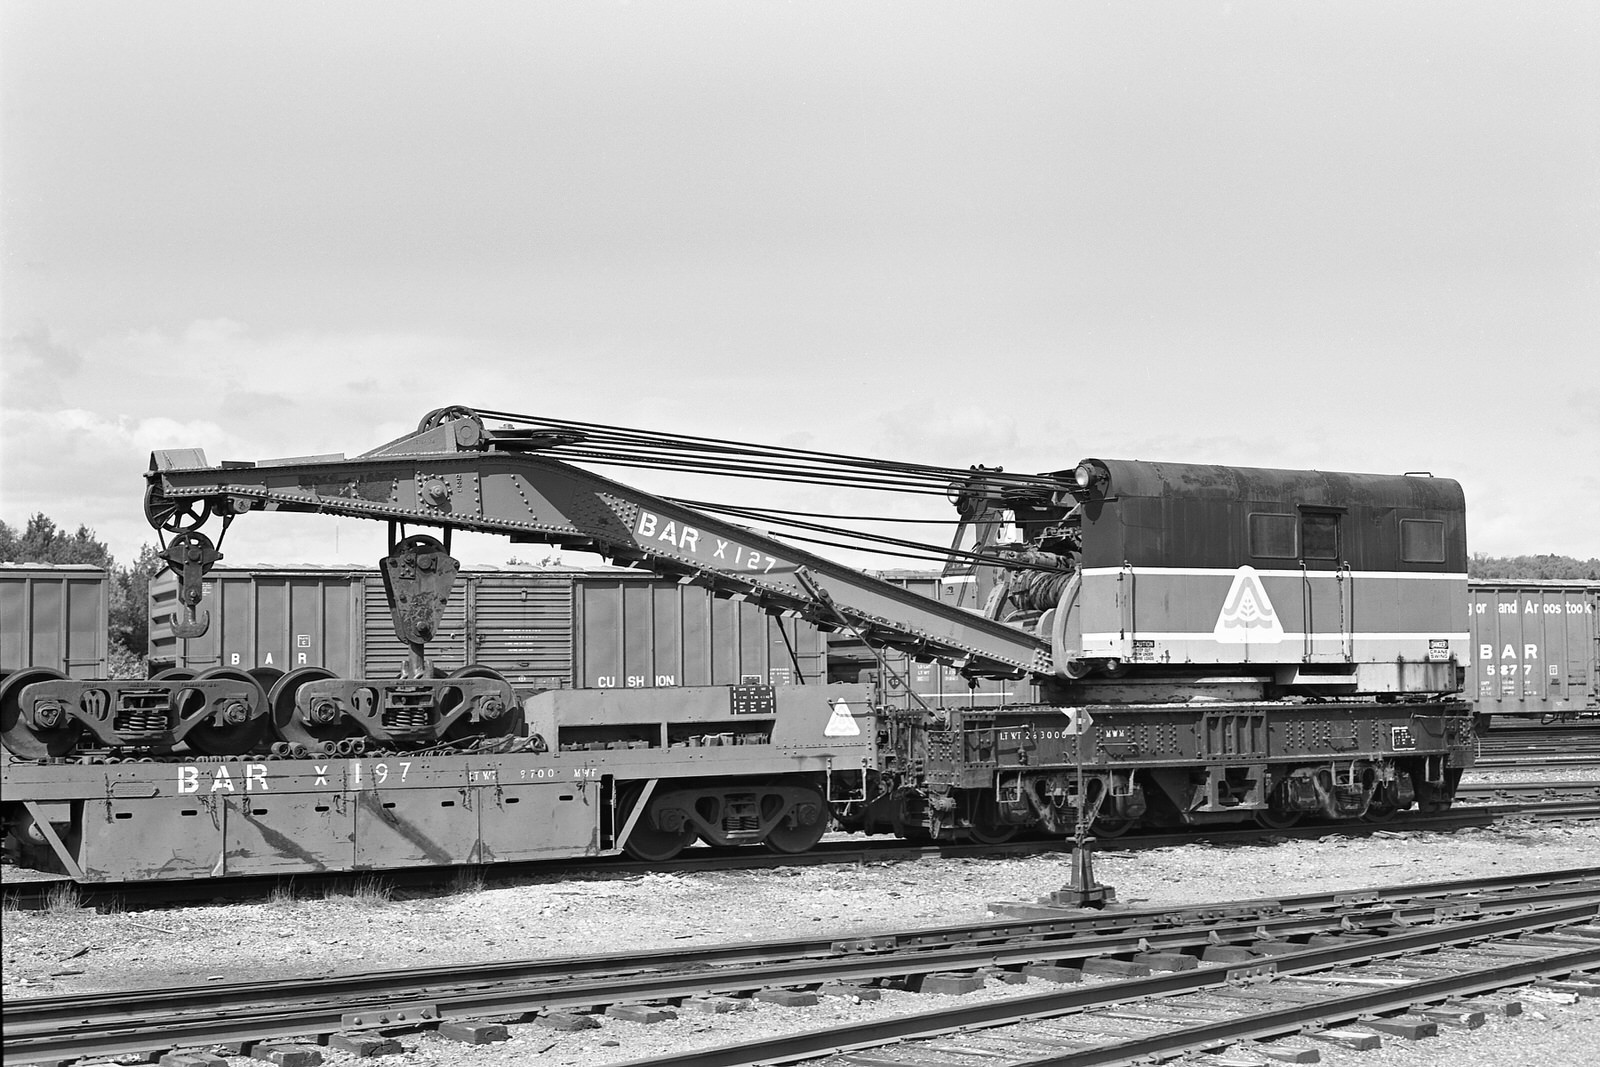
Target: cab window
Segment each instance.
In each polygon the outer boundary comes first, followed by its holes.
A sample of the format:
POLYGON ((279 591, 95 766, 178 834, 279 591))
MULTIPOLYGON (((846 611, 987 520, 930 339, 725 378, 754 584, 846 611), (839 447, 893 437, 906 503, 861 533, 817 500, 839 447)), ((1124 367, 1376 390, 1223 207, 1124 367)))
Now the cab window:
POLYGON ((1401 520, 1400 528, 1401 559, 1406 562, 1425 563, 1443 563, 1445 558, 1444 522, 1436 520, 1401 520))
POLYGON ((1339 515, 1335 513, 1317 512, 1303 512, 1300 519, 1301 558, 1308 560, 1337 561, 1340 555, 1339 532, 1339 515))
POLYGON ((1252 513, 1248 517, 1249 546, 1251 555, 1258 558, 1293 559, 1297 556, 1296 543, 1297 523, 1295 515, 1252 513))

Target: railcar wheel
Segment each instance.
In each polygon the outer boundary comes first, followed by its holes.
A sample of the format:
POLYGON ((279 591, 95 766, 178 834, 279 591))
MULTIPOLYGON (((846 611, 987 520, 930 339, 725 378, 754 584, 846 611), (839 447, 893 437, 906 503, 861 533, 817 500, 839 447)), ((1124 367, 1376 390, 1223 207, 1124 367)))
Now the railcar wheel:
MULTIPOLYGON (((238 723, 220 723, 210 720, 197 724, 184 735, 184 741, 195 751, 209 755, 240 755, 255 751, 265 739, 271 726, 271 715, 259 715, 238 723)), ((266 706, 268 699, 267 691, 253 674, 236 668, 218 667, 200 673, 195 681, 222 680, 247 683, 255 687, 260 706, 266 706)))
POLYGON ((171 667, 152 676, 151 681, 183 681, 195 679, 197 672, 187 668, 171 667))
POLYGON ((1122 837, 1135 827, 1139 821, 1135 818, 1127 817, 1100 815, 1091 822, 1091 832, 1095 837, 1110 839, 1122 837))
MULTIPOLYGON (((629 856, 645 862, 664 862, 675 857, 686 847, 696 841, 697 833, 692 823, 686 820, 676 829, 668 829, 657 824, 656 819, 662 812, 661 797, 653 794, 622 846, 629 856)), ((643 792, 643 786, 635 785, 627 789, 619 815, 624 826, 638 805, 638 799, 643 792)))
POLYGON ((1000 821, 998 804, 988 790, 977 790, 970 795, 966 812, 968 825, 965 829, 970 840, 979 845, 999 845, 1012 840, 1020 830, 1019 826, 1000 821))
POLYGON ((1368 823, 1385 823, 1395 819, 1401 809, 1399 805, 1387 800, 1380 800, 1375 797, 1369 804, 1366 811, 1360 816, 1361 821, 1368 823))
POLYGON ((31 667, 12 672, 0 685, 0 741, 6 749, 21 759, 45 759, 66 755, 76 747, 81 733, 81 726, 62 711, 58 713, 58 724, 54 726, 31 725, 23 720, 23 708, 21 697, 23 689, 35 683, 66 678, 61 672, 46 668, 31 667))
POLYGON ((1254 812, 1254 821, 1262 828, 1272 830, 1285 830, 1294 826, 1302 819, 1302 813, 1297 812, 1283 813, 1275 812, 1267 809, 1254 812))
MULTIPOLYGON (((516 732, 519 718, 517 704, 513 701, 496 719, 481 719, 475 722, 464 716, 452 723, 445 730, 441 739, 448 741, 459 741, 481 737, 492 738, 502 737, 516 732)), ((510 684, 500 672, 480 664, 468 664, 450 673, 447 677, 453 679, 487 679, 510 684)), ((455 708, 440 709, 446 714, 455 708)))
POLYGON ((318 723, 308 722, 296 708, 298 691, 308 683, 336 678, 336 674, 324 668, 307 666, 295 669, 283 675, 271 688, 268 699, 273 731, 283 741, 300 744, 313 753, 321 753, 325 743, 333 743, 358 733, 357 727, 341 715, 330 722, 318 723))
MULTIPOLYGON (((805 797, 795 801, 788 811, 771 830, 763 842, 770 851, 780 854, 796 854, 806 852, 820 842, 831 822, 831 811, 820 790, 810 785, 802 787, 805 797)), ((770 795, 762 800, 763 822, 775 814, 786 801, 782 796, 770 795)))

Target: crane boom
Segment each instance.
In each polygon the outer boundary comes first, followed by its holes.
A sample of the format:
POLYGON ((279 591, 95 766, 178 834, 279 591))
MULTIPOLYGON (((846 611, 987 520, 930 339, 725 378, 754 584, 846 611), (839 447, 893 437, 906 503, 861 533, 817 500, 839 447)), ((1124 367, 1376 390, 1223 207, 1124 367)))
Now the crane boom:
POLYGON ((490 429, 466 409, 441 409, 415 432, 353 459, 338 455, 210 466, 196 448, 153 452, 146 509, 153 525, 191 540, 207 517, 218 513, 226 524, 238 515, 253 510, 320 513, 505 535, 513 540, 592 550, 628 564, 708 586, 718 594, 749 599, 776 613, 792 614, 834 629, 842 618, 868 642, 952 665, 974 676, 1005 677, 1052 673, 1049 643, 1028 632, 928 598, 763 534, 538 453, 561 441, 548 433, 490 429))

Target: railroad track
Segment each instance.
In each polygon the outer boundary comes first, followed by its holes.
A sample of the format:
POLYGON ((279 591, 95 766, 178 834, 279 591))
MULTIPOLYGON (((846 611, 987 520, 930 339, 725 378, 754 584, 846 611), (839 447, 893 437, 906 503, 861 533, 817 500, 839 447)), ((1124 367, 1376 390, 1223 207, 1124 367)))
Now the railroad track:
MULTIPOLYGON (((1245 844, 1275 838, 1308 839, 1332 835, 1357 836, 1381 832, 1416 831, 1441 832, 1488 825, 1515 815, 1537 819, 1600 819, 1600 782, 1532 782, 1464 784, 1458 792, 1459 807, 1447 812, 1426 815, 1412 811, 1378 822, 1310 822, 1287 828, 1219 827, 1174 831, 1136 831, 1117 838, 1096 838, 1100 851, 1141 850, 1194 843, 1245 844)), ((527 879, 630 877, 652 872, 686 873, 838 864, 857 865, 918 861, 937 858, 1019 857, 1032 854, 1071 851, 1071 842, 1056 838, 1018 841, 999 845, 925 844, 885 837, 864 843, 857 839, 829 840, 803 854, 775 855, 757 847, 730 851, 693 848, 674 861, 650 864, 619 857, 503 865, 473 870, 487 884, 508 884, 527 879)), ((4 883, 3 893, 8 906, 29 911, 51 906, 65 894, 75 905, 133 910, 220 899, 244 902, 267 899, 287 884, 283 878, 253 878, 153 884, 75 885, 63 876, 4 883)), ((323 875, 299 874, 290 880, 296 891, 312 898, 334 893, 368 879, 380 879, 391 892, 448 893, 456 868, 417 868, 323 875)))
POLYGON ((474 1042, 511 1020, 561 1026, 602 1008, 614 1016, 663 1010, 646 1005, 755 997, 799 1004, 831 992, 868 999, 885 983, 934 994, 980 988, 988 977, 1028 987, 1016 997, 817 1031, 649 1061, 664 1065, 824 1062, 859 1067, 878 1061, 859 1051, 892 1044, 937 1042, 939 1062, 1000 1064, 1002 1050, 1016 1062, 1110 1063, 1363 1020, 1369 1031, 1407 1034, 1441 1022, 1465 1025, 1484 1008, 1454 1001, 1522 983, 1568 977, 1552 989, 1600 993, 1600 984, 1583 977, 1600 969, 1600 867, 1527 876, 1389 887, 1196 907, 1097 912, 1054 910, 1031 917, 838 941, 819 939, 317 978, 306 980, 7 1000, 3 1063, 39 1063, 228 1045, 238 1050, 269 1039, 384 1041, 381 1032, 430 1026, 474 1042))
POLYGON ((1600 807, 1600 781, 1561 781, 1520 780, 1482 783, 1464 783, 1457 789, 1457 802, 1480 803, 1495 801, 1517 804, 1539 805, 1549 801, 1570 802, 1573 808, 1581 808, 1585 802, 1594 801, 1600 807))
POLYGON ((1480 738, 1476 766, 1483 768, 1516 767, 1525 769, 1582 766, 1600 763, 1600 728, 1531 727, 1530 728, 1492 732, 1480 738))

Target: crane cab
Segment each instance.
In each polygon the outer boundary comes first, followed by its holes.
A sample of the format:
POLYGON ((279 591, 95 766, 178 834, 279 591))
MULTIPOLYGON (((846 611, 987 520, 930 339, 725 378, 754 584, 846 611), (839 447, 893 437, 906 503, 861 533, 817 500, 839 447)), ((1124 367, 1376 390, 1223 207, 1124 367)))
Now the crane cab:
POLYGON ((1060 477, 1074 485, 1070 510, 1050 527, 1052 536, 1070 543, 1073 572, 1035 626, 1050 641, 1057 674, 1069 678, 1133 668, 1162 667, 1266 674, 1279 689, 1335 695, 1452 693, 1460 689, 1459 669, 1469 655, 1464 499, 1460 485, 1450 479, 1112 460, 1088 460, 1060 477))

